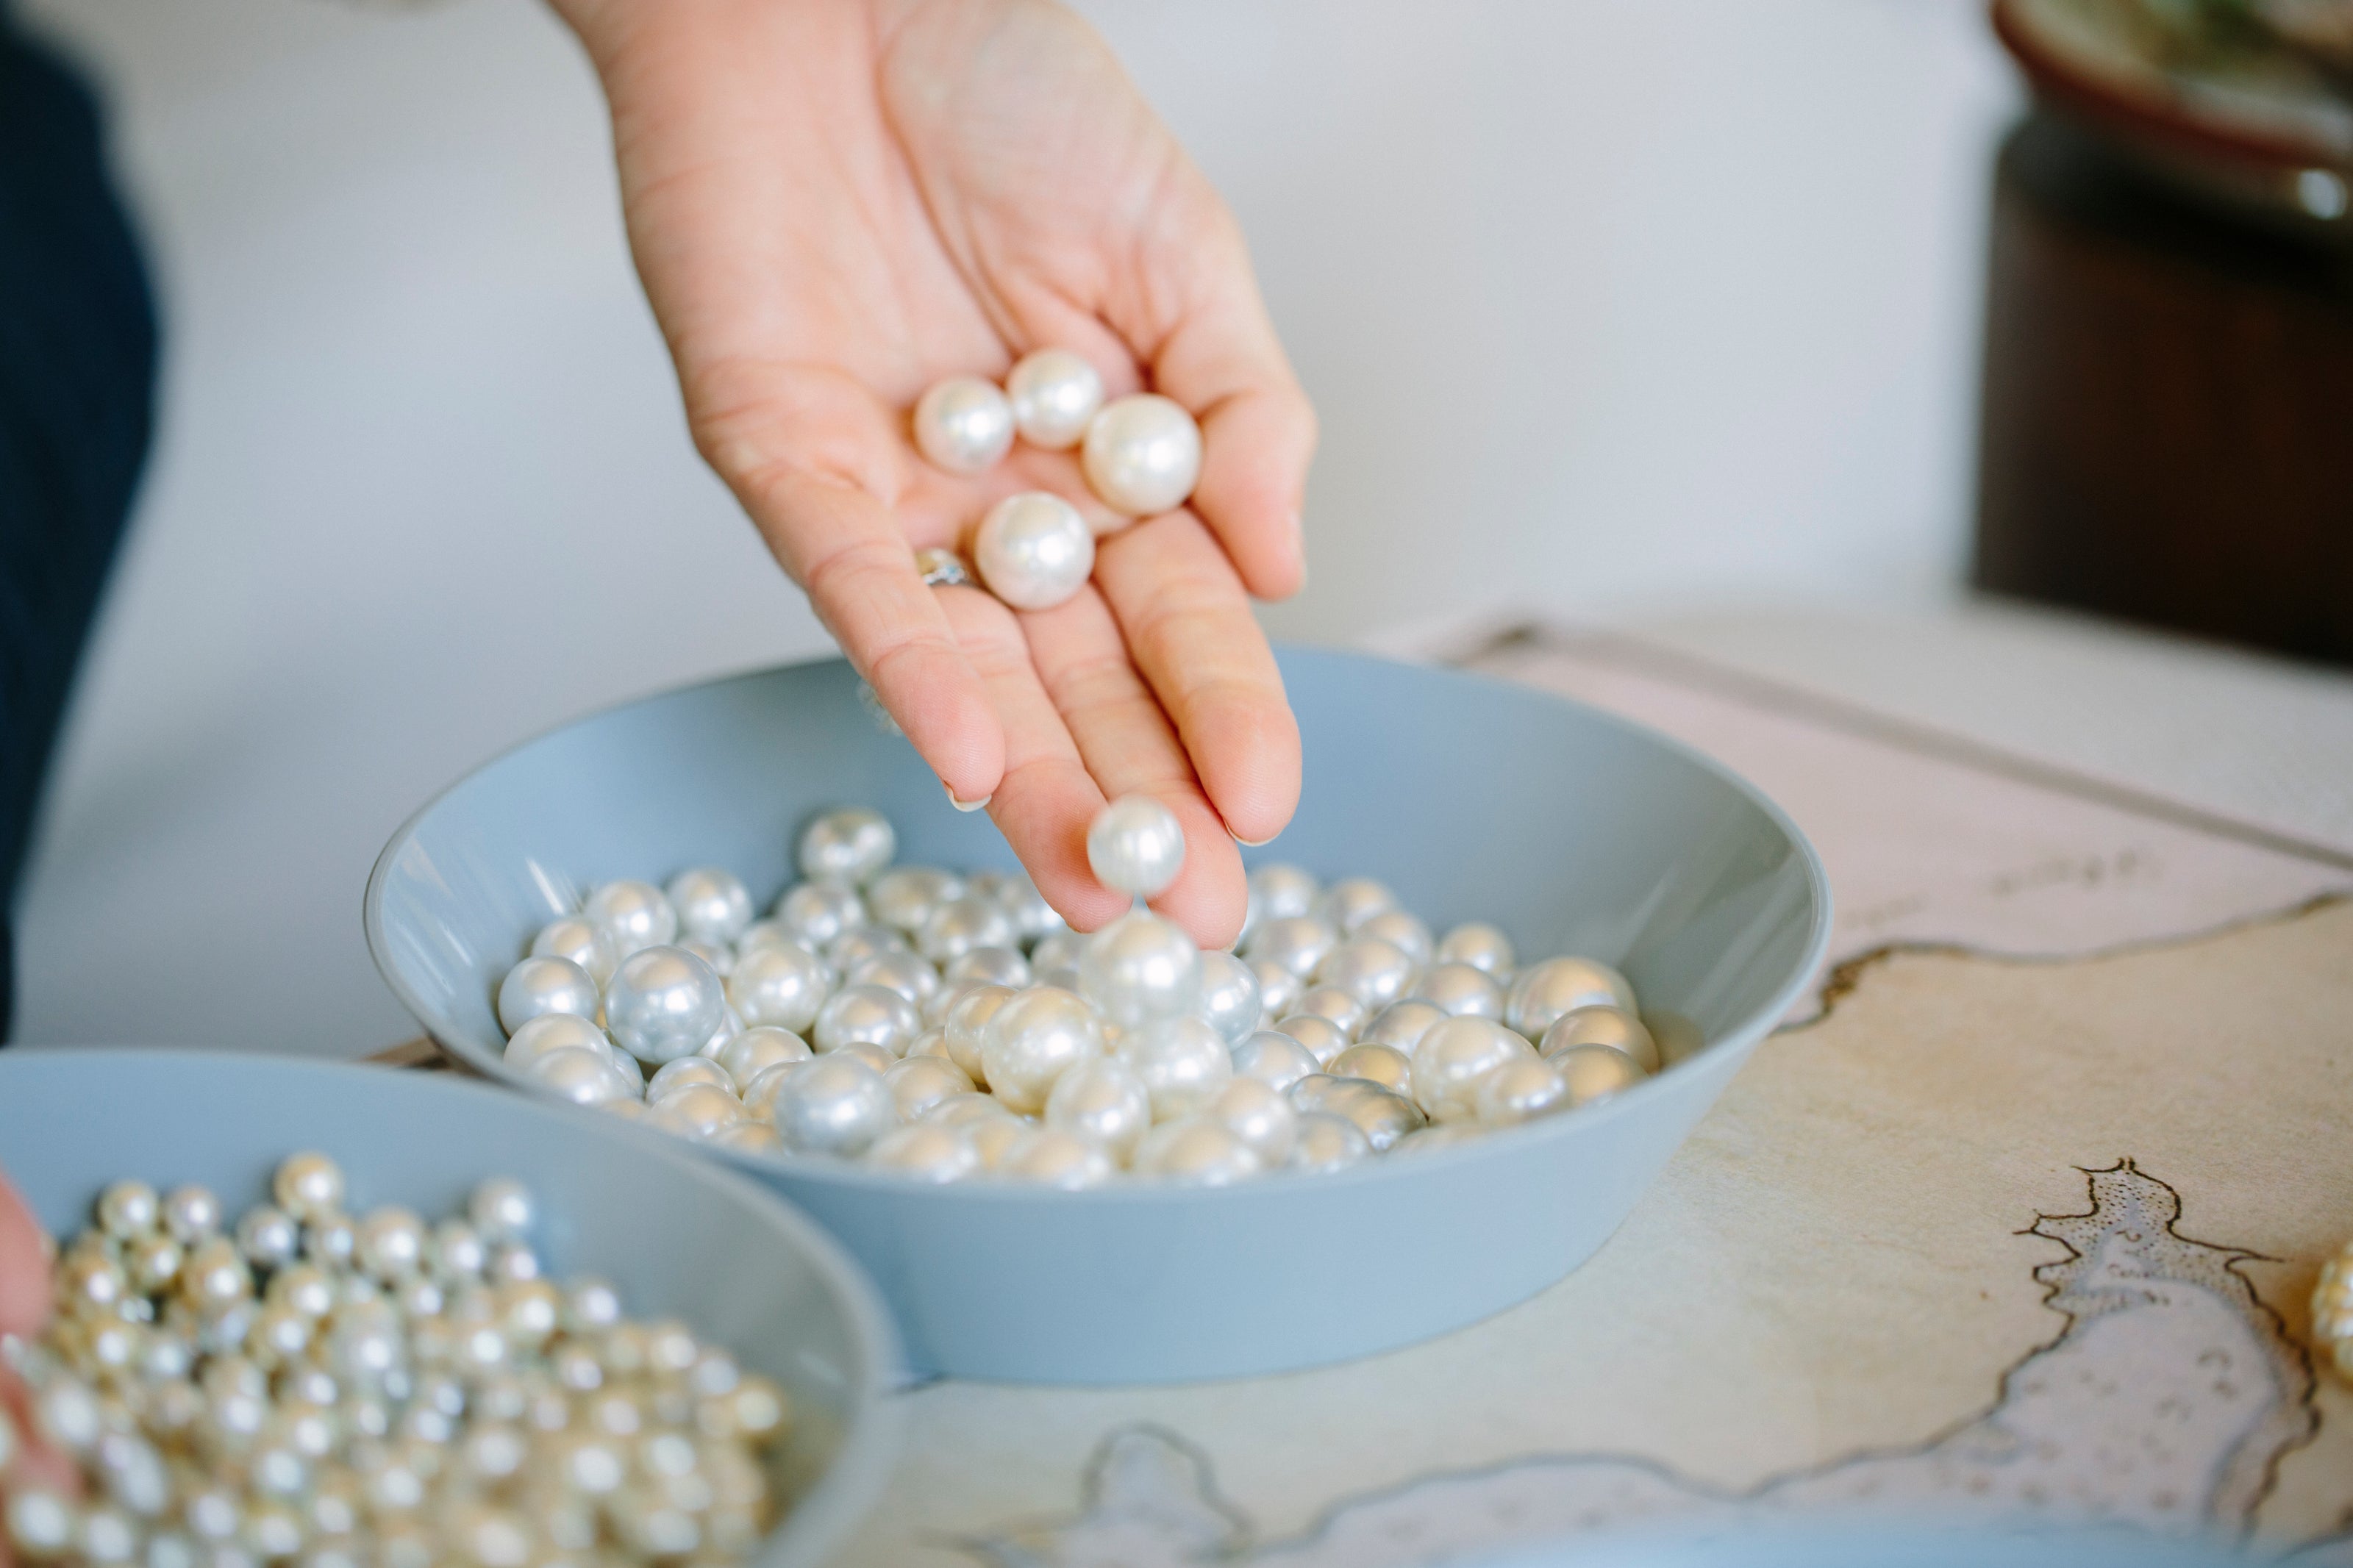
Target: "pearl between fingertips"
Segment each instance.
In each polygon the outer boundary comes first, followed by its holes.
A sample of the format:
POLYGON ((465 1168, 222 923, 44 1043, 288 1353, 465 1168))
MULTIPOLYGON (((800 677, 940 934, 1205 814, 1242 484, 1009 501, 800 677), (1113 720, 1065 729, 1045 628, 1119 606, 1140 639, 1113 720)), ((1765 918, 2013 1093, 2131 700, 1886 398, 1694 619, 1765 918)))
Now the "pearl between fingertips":
POLYGON ((952 376, 933 384, 919 399, 911 416, 913 439, 921 454, 936 468, 962 476, 979 473, 999 461, 1009 448, 1015 433, 1013 409, 1003 392, 988 381, 975 376, 952 376))
POLYGON ((1047 450, 1064 450, 1079 444, 1103 402, 1104 388, 1101 376, 1085 358, 1065 349, 1043 348, 1025 355, 1008 374, 1005 389, 1018 432, 1023 441, 1047 450))
POLYGON ((1150 517, 1175 510, 1190 498, 1199 476, 1203 452, 1200 428, 1184 406, 1158 394, 1136 394, 1106 403, 1087 426, 1081 459, 1090 487, 1106 505, 1134 517, 1150 517))
POLYGON ((1185 863, 1186 845, 1183 828, 1173 811, 1150 795, 1127 795, 1112 801, 1095 815, 1087 833, 1086 850, 1090 868, 1103 886, 1141 899, 1158 895, 1176 881, 1185 863))
POLYGON ((1077 594, 1092 572, 1095 556, 1094 534, 1075 507, 1047 491, 1029 491, 1008 497, 989 508, 974 536, 974 562, 984 585, 999 600, 1018 610, 1044 610, 1064 603, 1077 594))

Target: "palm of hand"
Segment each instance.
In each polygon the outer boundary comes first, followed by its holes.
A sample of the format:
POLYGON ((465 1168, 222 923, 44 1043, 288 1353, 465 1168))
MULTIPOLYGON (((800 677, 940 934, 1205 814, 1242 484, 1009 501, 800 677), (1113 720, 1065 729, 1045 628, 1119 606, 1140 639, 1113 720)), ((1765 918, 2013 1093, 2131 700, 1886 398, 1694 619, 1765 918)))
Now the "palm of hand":
POLYGON ((566 8, 606 78, 636 259, 679 365, 696 439, 952 795, 988 808, 1050 900, 1083 930, 1125 907, 1086 871, 1084 827, 1107 795, 1149 792, 1176 808, 1187 831, 1186 875, 1157 902, 1207 943, 1231 939, 1245 892, 1231 836, 1262 840, 1287 822, 1299 789, 1298 736, 1247 595, 1291 593, 1300 579, 1297 514, 1314 424, 1261 310, 1238 233, 1220 203, 1084 24, 1046 4, 763 3, 638 9, 580 0, 566 8), (929 467, 911 447, 904 412, 929 383, 952 373, 999 375, 1020 353, 1046 344, 1075 349, 1097 366, 1113 395, 1148 384, 1190 407, 1205 425, 1205 469, 1193 505, 1102 540, 1095 581, 1067 605, 1018 615, 976 590, 923 588, 910 547, 957 544, 991 501, 1018 490, 1045 488, 1096 511, 1071 455, 1018 447, 990 472, 962 478, 929 467))

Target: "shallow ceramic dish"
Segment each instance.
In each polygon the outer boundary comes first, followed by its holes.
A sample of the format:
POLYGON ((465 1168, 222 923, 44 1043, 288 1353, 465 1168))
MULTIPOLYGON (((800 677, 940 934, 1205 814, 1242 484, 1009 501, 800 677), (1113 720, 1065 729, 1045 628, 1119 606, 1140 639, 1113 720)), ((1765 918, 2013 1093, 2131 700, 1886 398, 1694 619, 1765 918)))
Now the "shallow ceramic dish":
POLYGON ((801 1568, 824 1562, 873 1502, 888 1478, 896 1446, 894 1386, 904 1373, 894 1334, 872 1286, 825 1233, 767 1193, 667 1139, 589 1112, 537 1103, 444 1075, 206 1051, 77 1047, 0 1052, 0 1160, 53 1235, 82 1229, 98 1190, 114 1179, 134 1175, 163 1188, 190 1181, 212 1187, 234 1214, 266 1195, 270 1171, 289 1152, 317 1148, 343 1165, 354 1207, 398 1201, 432 1218, 457 1211, 474 1183, 493 1174, 515 1176, 534 1191, 542 1215, 533 1237, 554 1279, 591 1273, 612 1280, 632 1317, 675 1317, 788 1390, 796 1424, 775 1465, 788 1510, 750 1562, 759 1568, 801 1568))
MULTIPOLYGON (((1831 901, 1818 860, 1788 819, 1737 778, 1672 741, 1584 706, 1485 679, 1345 655, 1286 649, 1282 668, 1303 732, 1308 784, 1293 826, 1250 859, 1293 859, 1322 876, 1374 875, 1436 927, 1475 917, 1498 921, 1527 958, 1575 951, 1620 964, 1651 1010, 1685 1018, 1706 1047, 1611 1102, 1515 1131, 1324 1177, 1271 1178, 1206 1192, 1132 1184, 1071 1194, 977 1183, 934 1189, 842 1163, 723 1154, 807 1208, 865 1263, 890 1300, 916 1365, 954 1375, 1074 1384, 1173 1381, 1267 1373, 1355 1357, 1450 1331, 1523 1300, 1577 1267, 1604 1241, 1813 970, 1828 935, 1831 901)), ((420 811, 383 851, 365 897, 367 935, 380 972, 437 1040, 480 1070, 506 1079, 492 994, 535 931, 596 881, 722 864, 769 900, 787 882, 796 826, 818 807, 852 802, 880 807, 900 829, 901 859, 964 868, 1013 864, 986 816, 955 813, 907 742, 878 727, 848 666, 830 660, 715 681, 623 706, 541 737, 485 765, 420 811)))

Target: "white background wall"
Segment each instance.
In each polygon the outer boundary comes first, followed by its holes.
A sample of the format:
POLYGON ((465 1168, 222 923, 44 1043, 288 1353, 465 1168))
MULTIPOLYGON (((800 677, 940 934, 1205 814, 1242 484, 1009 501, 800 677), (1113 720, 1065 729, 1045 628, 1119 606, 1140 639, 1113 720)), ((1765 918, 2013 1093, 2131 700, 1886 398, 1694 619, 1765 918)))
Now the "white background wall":
MULTIPOLYGON (((412 1033, 364 957, 357 903, 373 853, 409 809, 494 749, 588 708, 686 679, 820 649, 824 637, 687 446, 665 362, 626 261, 595 87, 567 38, 527 0, 384 10, 292 0, 40 0, 27 10, 99 70, 116 109, 120 155, 152 239, 168 327, 162 439, 70 730, 20 919, 20 1037, 47 1040, 174 1039, 356 1054, 412 1033)), ((1267 619, 1282 634, 1337 641, 1506 599, 1586 616, 1637 616, 1728 601, 1883 602, 1932 595, 1951 581, 1965 535, 1986 171, 2014 95, 1973 0, 1590 0, 1472 5, 1430 0, 1103 0, 1087 7, 1243 216, 1279 322, 1324 416, 1325 444, 1310 500, 1311 588, 1267 619)))

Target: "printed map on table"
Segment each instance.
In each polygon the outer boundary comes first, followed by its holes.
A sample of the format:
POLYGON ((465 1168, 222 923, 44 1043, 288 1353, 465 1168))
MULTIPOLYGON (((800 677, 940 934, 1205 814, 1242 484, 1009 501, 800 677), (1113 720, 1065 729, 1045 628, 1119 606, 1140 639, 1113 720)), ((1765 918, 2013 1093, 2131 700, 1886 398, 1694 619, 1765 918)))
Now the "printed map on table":
POLYGON ((1290 1376, 1183 1389, 1040 1390, 943 1382, 913 1394, 908 1458, 850 1560, 1013 1564, 1399 1564, 1474 1558, 1620 1528, 1894 1513, 2123 1525, 2170 1535, 2220 1531, 2303 1563, 2353 1564, 2353 1395, 2306 1357, 2305 1305, 2319 1259, 2353 1228, 2353 859, 1894 729, 1618 638, 1536 631, 1493 640, 1459 663, 1580 696, 1690 740, 1752 778, 1788 809, 1823 853, 1842 912, 1823 987, 1741 1075, 1618 1236, 1569 1279, 1485 1323, 1388 1356, 1290 1376))

